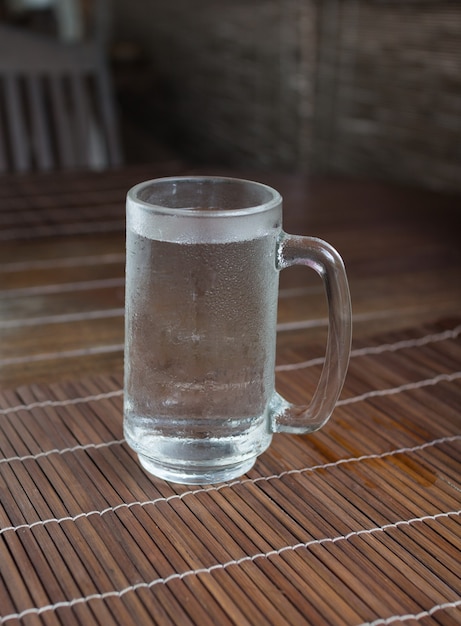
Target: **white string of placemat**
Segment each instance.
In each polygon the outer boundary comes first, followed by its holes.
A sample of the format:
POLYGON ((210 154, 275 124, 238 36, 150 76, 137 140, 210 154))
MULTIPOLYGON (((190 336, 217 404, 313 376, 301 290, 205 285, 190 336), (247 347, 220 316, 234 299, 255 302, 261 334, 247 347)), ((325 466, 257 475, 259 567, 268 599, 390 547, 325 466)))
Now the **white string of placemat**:
MULTIPOLYGON (((404 391, 413 390, 435 385, 444 382, 452 382, 461 378, 461 371, 457 371, 449 374, 441 374, 428 379, 424 379, 410 383, 406 383, 396 387, 368 391, 360 395, 342 399, 337 402, 337 406, 341 406, 354 403, 359 402, 375 397, 394 395, 404 391)), ((118 389, 113 391, 92 395, 62 400, 47 400, 34 402, 26 405, 18 405, 11 407, 0 409, 0 415, 5 415, 22 410, 29 411, 36 408, 55 407, 61 407, 113 398, 123 395, 123 389, 118 389)))
POLYGON ((40 223, 33 227, 26 228, 22 227, 16 227, 0 230, 0 241, 6 241, 30 239, 34 239, 51 236, 66 235, 79 235, 88 234, 93 235, 103 233, 107 233, 118 232, 123 233, 125 228, 125 219, 115 219, 107 221, 98 221, 92 222, 84 221, 65 224, 48 224, 40 223))
MULTIPOLYGON (((115 317, 123 317, 124 313, 124 307, 115 308, 75 313, 67 313, 34 317, 21 319, 13 319, 0 321, 0 329, 13 328, 22 328, 26 326, 35 326, 50 324, 75 322, 99 319, 107 319, 115 317)), ((107 351, 122 350, 123 344, 101 346, 102 349, 107 349, 107 351)), ((48 354, 38 354, 33 356, 37 357, 37 360, 45 360, 48 354)), ((29 356, 19 357, 20 359, 29 360, 29 356)), ((53 354, 55 359, 57 354, 62 357, 62 352, 53 354)), ((0 360, 1 364, 5 360, 0 360)))
POLYGON ((53 360, 57 358, 77 358, 87 356, 104 354, 122 352, 124 348, 123 344, 110 344, 112 345, 92 346, 85 348, 61 351, 62 352, 45 353, 23 356, 5 358, 0 360, 0 366, 11 365, 15 365, 23 363, 29 363, 47 360, 53 360))
MULTIPOLYGON (((369 356, 381 354, 387 352, 395 352, 403 349, 407 349, 417 347, 421 347, 429 344, 457 338, 461 332, 461 324, 451 329, 442 332, 429 334, 421 337, 398 341, 393 343, 388 343, 375 346, 368 346, 351 350, 350 357, 354 358, 362 356, 369 356)), ((319 357, 310 360, 291 364, 284 364, 276 366, 276 371, 289 371, 306 368, 324 363, 326 357, 319 357)))
POLYGON ((60 449, 56 448, 34 454, 30 454, 19 456, 0 458, 0 464, 10 463, 15 461, 22 462, 32 460, 36 460, 57 454, 58 455, 63 455, 80 451, 97 450, 103 448, 111 447, 117 445, 122 445, 126 442, 123 438, 117 440, 113 440, 96 444, 92 443, 86 444, 82 444, 60 449))
MULTIPOLYGON (((125 344, 108 344, 110 345, 94 346, 64 351, 20 356, 0 359, 0 365, 4 366, 60 358, 75 358, 97 354, 122 352, 125 344)), ((362 356, 378 354, 388 351, 396 351, 401 349, 422 346, 434 342, 457 338, 461 331, 461 325, 454 329, 429 335, 413 340, 404 340, 393 344, 355 349, 351 351, 351 358, 362 356)), ((323 364, 325 359, 323 356, 299 363, 276 365, 275 372, 297 370, 323 364)), ((97 311, 87 315, 86 319, 103 319, 107 317, 114 317, 123 316, 124 310, 120 308, 106 311, 97 311)), ((82 317, 78 314, 68 314, 62 316, 64 321, 82 321, 82 317)), ((0 327, 21 327, 21 322, 14 320, 10 322, 0 323, 0 327)))
POLYGON ((370 622, 364 622, 358 626, 385 626, 397 622, 403 622, 411 620, 418 621, 426 617, 430 617, 440 610, 446 610, 461 607, 461 599, 458 600, 446 602, 432 606, 431 608, 417 613, 411 614, 394 615, 387 618, 379 618, 370 622))
POLYGON ((29 287, 21 287, 8 289, 0 291, 2 299, 15 299, 19 297, 26 297, 40 295, 49 295, 80 291, 89 291, 117 287, 123 287, 125 284, 125 279, 120 277, 107 278, 90 280, 69 283, 63 283, 40 285, 29 287))
MULTIPOLYGON (((44 316, 26 319, 17 319, 0 321, 0 328, 19 328, 25 326, 35 326, 43 324, 65 323, 83 321, 93 319, 101 319, 124 316, 124 308, 119 308, 85 312, 44 316)), ((60 358, 76 358, 93 354, 98 354, 118 352, 122 352, 125 344, 110 344, 63 351, 11 357, 0 359, 0 365, 4 366, 60 358)), ((394 343, 355 349, 351 350, 351 358, 382 353, 388 351, 396 351, 402 349, 422 346, 434 342, 457 338, 461 331, 461 325, 453 329, 413 339, 399 341, 394 343)), ((325 358, 322 356, 302 362, 276 365, 276 372, 297 370, 323 364, 325 358)), ((326 325, 329 321, 321 319, 297 322, 299 328, 305 328, 326 325)), ((117 282, 110 279, 109 282, 105 281, 99 286, 117 286, 117 282)), ((283 329, 278 328, 278 332, 283 332, 283 329)))
POLYGON ((461 371, 457 371, 449 374, 440 374, 431 378, 403 384, 397 387, 377 390, 372 390, 359 395, 338 400, 335 406, 342 406, 363 401, 372 398, 393 395, 407 391, 419 389, 424 387, 436 385, 442 382, 452 382, 461 378, 461 371))
POLYGON ((144 589, 151 589, 158 585, 166 585, 173 581, 182 580, 187 577, 194 576, 208 575, 218 570, 225 570, 232 566, 239 566, 245 563, 250 563, 260 559, 268 559, 282 554, 286 552, 309 548, 316 545, 333 544, 343 541, 347 541, 353 537, 368 536, 407 526, 411 527, 416 524, 445 519, 461 515, 461 510, 444 512, 395 522, 371 528, 352 531, 346 534, 333 537, 325 537, 291 545, 285 545, 280 548, 243 557, 201 568, 187 570, 180 573, 174 573, 167 576, 154 579, 148 582, 141 582, 127 586, 119 590, 108 591, 103 593, 96 593, 85 596, 77 597, 71 600, 62 601, 40 607, 32 607, 19 612, 0 617, 0 624, 16 619, 20 619, 33 614, 38 615, 63 608, 71 608, 77 605, 97 600, 102 601, 114 598, 121 598, 128 593, 144 589))
MULTIPOLYGON (((121 509, 130 509, 137 506, 143 507, 166 503, 176 500, 181 500, 189 496, 194 496, 205 493, 218 492, 224 489, 244 485, 279 480, 287 476, 304 474, 337 467, 344 465, 372 460, 381 460, 401 454, 408 454, 421 451, 431 447, 461 440, 461 435, 456 435, 436 439, 416 446, 400 448, 384 452, 339 459, 335 461, 302 468, 287 470, 277 474, 252 478, 237 479, 231 482, 188 490, 179 494, 156 498, 152 500, 125 502, 99 510, 94 510, 60 518, 54 518, 0 528, 0 535, 10 531, 14 532, 55 523, 60 524, 67 522, 75 522, 80 519, 95 516, 101 517, 109 513, 113 513, 121 509)), ((47 454, 73 452, 79 449, 84 450, 98 448, 114 444, 124 444, 124 439, 107 444, 87 445, 80 448, 70 448, 62 451, 54 450, 47 454)), ((4 459, 3 461, 21 461, 46 456, 46 452, 32 457, 4 459)))
POLYGON ((112 264, 125 264, 126 253, 115 252, 113 253, 106 253, 98 255, 90 255, 74 257, 64 257, 37 259, 33 261, 10 261, 2 263, 0 269, 1 273, 8 273, 24 271, 30 271, 46 269, 53 269, 60 268, 90 266, 112 264))
POLYGON ((54 407, 59 407, 92 402, 123 396, 123 389, 117 389, 109 392, 100 392, 102 393, 61 400, 48 400, 32 402, 26 405, 17 405, 17 406, 0 409, 0 415, 5 415, 16 412, 20 410, 29 411, 37 408, 54 407))
MULTIPOLYGON (((429 344, 457 338, 461 332, 461 324, 451 329, 437 333, 433 333, 417 338, 399 341, 391 344, 383 344, 379 346, 371 346, 351 350, 351 358, 363 356, 381 354, 387 352, 394 352, 398 350, 424 346, 429 344)), ((96 346, 59 352, 45 353, 34 355, 23 356, 0 359, 0 365, 8 365, 45 360, 51 360, 57 358, 75 358, 85 356, 123 351, 124 344, 110 344, 112 345, 96 346)), ((306 361, 297 363, 280 365, 276 366, 276 372, 303 369, 322 364, 324 361, 324 357, 319 357, 306 361)), ((123 315, 123 309, 112 309, 108 311, 108 316, 114 316, 123 315)), ((104 317, 104 312, 93 312, 92 314, 95 318, 104 317)), ((9 412, 14 411, 14 409, 8 409, 9 412)), ((0 415, 5 411, 0 410, 0 415)), ((74 321, 79 318, 73 318, 74 321)))

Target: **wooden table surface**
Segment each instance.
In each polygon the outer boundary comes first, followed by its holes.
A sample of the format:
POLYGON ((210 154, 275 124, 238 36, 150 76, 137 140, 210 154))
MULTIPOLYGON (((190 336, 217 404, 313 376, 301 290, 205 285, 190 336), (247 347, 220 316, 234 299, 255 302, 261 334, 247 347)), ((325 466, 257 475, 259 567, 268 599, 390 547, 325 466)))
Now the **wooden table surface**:
MULTIPOLYGON (((0 384, 5 388, 36 381, 51 381, 68 376, 115 371, 122 363, 124 287, 124 209, 126 191, 136 182, 165 174, 194 171, 178 165, 130 168, 112 173, 50 176, 5 177, 0 184, 0 287, 0 331, 2 335, 0 370, 0 384)), ((310 180, 289 176, 243 172, 235 174, 261 180, 277 188, 284 195, 284 227, 287 232, 317 236, 326 239, 339 250, 345 261, 350 283, 354 318, 354 339, 362 341, 382 330, 400 329, 430 320, 461 314, 461 198, 365 181, 329 180, 310 180)), ((281 293, 279 319, 282 331, 280 342, 296 345, 301 341, 323 341, 326 330, 324 296, 317 276, 301 270, 287 270, 281 273, 281 293)))
MULTIPOLYGON (((143 473, 121 436, 124 281, 124 207, 126 191, 135 183, 159 176, 199 172, 176 162, 104 172, 11 176, 0 178, 0 535, 0 623, 125 624, 316 624, 461 623, 460 499, 461 353, 461 197, 369 181, 317 179, 279 173, 206 171, 260 180, 277 188, 284 196, 284 225, 286 232, 318 236, 333 244, 344 258, 351 288, 354 327, 351 365, 341 400, 328 426, 310 437, 279 435, 249 474, 231 485, 194 489, 164 483, 143 473)), ((319 371, 327 329, 326 306, 319 277, 307 270, 293 269, 281 273, 277 345, 277 385, 292 400, 314 388, 319 371)))

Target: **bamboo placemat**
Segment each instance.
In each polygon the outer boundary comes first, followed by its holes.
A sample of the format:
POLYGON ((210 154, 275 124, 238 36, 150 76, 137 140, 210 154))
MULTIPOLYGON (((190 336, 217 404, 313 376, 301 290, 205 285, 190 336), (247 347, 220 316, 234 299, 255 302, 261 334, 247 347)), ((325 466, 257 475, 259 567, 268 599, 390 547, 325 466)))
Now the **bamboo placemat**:
POLYGON ((23 176, 13 175, 2 175, 0 189, 0 241, 8 241, 20 239, 34 239, 42 237, 120 232, 124 232, 125 224, 125 200, 127 191, 130 187, 143 180, 180 173, 184 170, 184 165, 176 161, 167 161, 160 163, 134 166, 95 172, 81 171, 58 173, 29 173, 23 176))
MULTIPOLYGON (((122 376, 100 377, 49 385, 34 385, 0 393, 0 568, 3 580, 0 589, 0 624, 196 624, 314 624, 453 624, 461 622, 461 488, 459 479, 461 454, 461 320, 453 320, 380 338, 354 350, 344 391, 332 419, 321 431, 309 436, 276 435, 272 446, 246 476, 229 484, 191 488, 157 480, 145 474, 122 439, 122 376)), ((285 356, 277 371, 279 391, 299 401, 301 380, 313 387, 322 364, 301 350, 285 356)))

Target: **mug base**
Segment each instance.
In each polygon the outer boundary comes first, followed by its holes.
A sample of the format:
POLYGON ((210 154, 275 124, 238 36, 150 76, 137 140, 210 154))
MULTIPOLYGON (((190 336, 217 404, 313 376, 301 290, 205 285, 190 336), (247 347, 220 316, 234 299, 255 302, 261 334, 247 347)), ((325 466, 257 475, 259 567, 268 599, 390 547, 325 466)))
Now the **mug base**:
POLYGON ((160 463, 157 461, 144 455, 138 454, 139 462, 144 469, 151 474, 167 481, 182 484, 199 485, 220 483, 229 481, 237 478, 241 476, 251 469, 256 461, 256 456, 239 463, 220 467, 203 467, 177 468, 160 463))

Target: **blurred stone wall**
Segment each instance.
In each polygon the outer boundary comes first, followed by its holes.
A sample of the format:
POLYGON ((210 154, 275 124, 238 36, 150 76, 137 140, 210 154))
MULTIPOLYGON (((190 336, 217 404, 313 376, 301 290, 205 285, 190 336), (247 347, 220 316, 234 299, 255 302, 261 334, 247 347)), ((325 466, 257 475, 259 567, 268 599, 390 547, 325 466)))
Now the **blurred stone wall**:
POLYGON ((295 165, 306 165, 308 147, 311 143, 313 104, 313 72, 316 50, 315 5, 309 0, 250 0, 234 0, 230 2, 207 0, 146 0, 130 0, 129 4, 120 0, 116 3, 116 36, 136 38, 149 53, 153 71, 157 75, 169 101, 165 124, 176 124, 175 135, 189 156, 202 160, 241 164, 275 165, 291 168, 295 165))
POLYGON ((276 2, 265 0, 234 0, 230 3, 219 0, 132 0, 128 3, 115 1, 115 31, 118 37, 136 38, 149 53, 153 72, 157 75, 169 101, 169 119, 165 119, 165 124, 171 124, 173 118, 176 125, 175 135, 189 156, 206 161, 219 161, 239 165, 274 165, 291 168, 295 164, 306 165, 307 147, 312 143, 313 83, 316 50, 315 5, 309 0, 280 0, 276 2))
POLYGON ((321 21, 323 25, 317 70, 319 80, 316 105, 315 140, 311 156, 318 169, 359 176, 371 176, 444 189, 461 190, 461 2, 408 0, 399 2, 382 0, 330 0, 323 3, 321 21))
POLYGON ((153 72, 159 77, 169 99, 165 122, 175 126, 180 147, 194 158, 237 165, 264 166, 386 179, 451 190, 461 190, 461 1, 424 0, 236 0, 227 3, 222 0, 140 0, 114 0, 116 36, 137 38, 149 55, 153 72))

